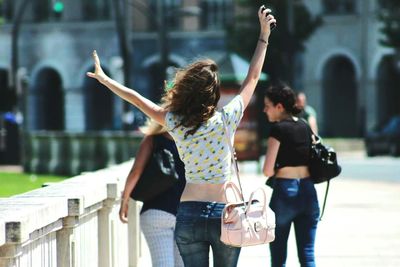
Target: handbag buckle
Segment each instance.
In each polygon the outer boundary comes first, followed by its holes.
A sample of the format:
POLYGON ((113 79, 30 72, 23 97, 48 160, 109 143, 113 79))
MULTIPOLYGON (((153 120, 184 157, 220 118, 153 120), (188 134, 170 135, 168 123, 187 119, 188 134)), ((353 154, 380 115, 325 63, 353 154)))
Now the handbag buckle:
POLYGON ((260 224, 262 223, 258 221, 254 223, 254 230, 257 232, 261 231, 263 228, 262 224, 260 224))

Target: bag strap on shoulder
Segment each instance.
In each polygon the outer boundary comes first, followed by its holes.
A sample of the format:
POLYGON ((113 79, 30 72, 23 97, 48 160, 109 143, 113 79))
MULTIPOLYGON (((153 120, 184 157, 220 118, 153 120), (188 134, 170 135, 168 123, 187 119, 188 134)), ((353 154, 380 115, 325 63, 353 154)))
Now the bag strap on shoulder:
POLYGON ((243 192, 240 179, 239 172, 238 164, 236 158, 236 154, 232 145, 231 141, 231 137, 228 130, 225 118, 225 114, 222 110, 221 112, 222 116, 222 120, 224 128, 225 134, 227 140, 228 146, 230 150, 231 154, 231 159, 234 169, 235 174, 237 178, 240 190, 240 197, 247 210, 247 206, 244 199, 243 192))

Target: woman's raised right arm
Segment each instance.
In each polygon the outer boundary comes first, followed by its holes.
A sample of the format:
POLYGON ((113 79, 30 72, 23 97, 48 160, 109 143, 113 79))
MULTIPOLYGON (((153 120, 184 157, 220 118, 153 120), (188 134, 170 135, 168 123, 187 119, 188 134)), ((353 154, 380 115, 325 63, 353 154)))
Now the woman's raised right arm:
POLYGON ((107 76, 104 72, 101 67, 100 60, 98 56, 96 51, 93 51, 93 55, 94 65, 95 69, 94 72, 87 72, 87 76, 96 79, 108 88, 117 95, 123 99, 127 101, 138 108, 148 116, 153 119, 161 125, 165 125, 165 118, 167 111, 161 107, 141 95, 137 92, 119 83, 107 76))

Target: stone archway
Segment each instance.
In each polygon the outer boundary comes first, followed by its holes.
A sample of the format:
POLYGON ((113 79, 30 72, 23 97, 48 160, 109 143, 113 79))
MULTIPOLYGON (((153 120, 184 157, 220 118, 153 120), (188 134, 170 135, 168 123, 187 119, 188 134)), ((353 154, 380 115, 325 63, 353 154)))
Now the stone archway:
MULTIPOLYGON (((94 79, 85 76, 83 83, 82 89, 84 97, 85 117, 85 129, 90 131, 113 130, 114 103, 114 97, 112 92, 107 88, 94 79)), ((107 73, 109 71, 103 70, 107 73)), ((93 71, 91 69, 87 71, 93 71)))
POLYGON ((10 89, 8 83, 8 71, 4 68, 0 68, 0 164, 20 164, 20 145, 19 126, 15 116, 12 112, 16 104, 16 96, 15 91, 10 89))
MULTIPOLYGON (((164 91, 164 82, 162 72, 163 70, 161 65, 160 62, 155 62, 154 64, 150 65, 147 69, 149 76, 149 77, 150 99, 155 102, 160 102, 162 95, 163 97, 164 91)), ((173 76, 168 72, 173 68, 178 67, 179 65, 175 63, 170 61, 167 68, 166 73, 167 71, 167 76, 173 76)), ((167 77, 167 79, 171 78, 173 77, 167 77)))
POLYGON ((0 68, 0 112, 5 111, 11 111, 13 106, 15 106, 15 95, 8 87, 8 72, 5 68, 0 68))
POLYGON ((378 67, 377 72, 377 99, 376 97, 377 104, 378 120, 376 126, 380 126, 388 121, 390 117, 400 114, 400 70, 396 68, 395 61, 396 60, 394 55, 385 55, 381 60, 378 67))
POLYGON ((48 67, 45 67, 39 70, 33 80, 33 83, 30 88, 30 98, 28 101, 32 114, 29 114, 30 118, 32 121, 30 125, 35 130, 64 130, 65 125, 64 106, 64 96, 62 80, 60 74, 52 68, 48 67))
POLYGON ((362 131, 362 125, 358 121, 358 110, 357 87, 356 74, 354 65, 346 56, 336 56, 328 60, 323 69, 322 94, 323 111, 321 132, 323 136, 330 137, 351 137, 360 136, 362 131))

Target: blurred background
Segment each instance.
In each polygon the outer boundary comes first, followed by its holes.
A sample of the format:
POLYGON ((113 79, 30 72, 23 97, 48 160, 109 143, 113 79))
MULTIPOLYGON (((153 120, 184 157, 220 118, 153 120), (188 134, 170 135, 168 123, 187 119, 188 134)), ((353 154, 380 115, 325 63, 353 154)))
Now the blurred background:
POLYGON ((197 58, 210 57, 219 64, 222 86, 222 103, 229 100, 238 89, 245 76, 258 37, 259 27, 257 13, 258 7, 263 4, 272 9, 278 20, 278 25, 271 35, 263 74, 252 102, 246 112, 236 136, 236 146, 241 160, 257 160, 265 151, 265 140, 268 135, 268 123, 262 111, 264 90, 271 83, 286 82, 296 91, 305 93, 309 105, 316 109, 319 134, 328 140, 349 140, 344 146, 365 143, 368 155, 383 153, 400 155, 400 19, 400 0, 273 0, 267 1, 241 0, 60 0, 0 0, 0 165, 20 165, 25 172, 71 175, 106 167, 133 157, 141 137, 138 128, 147 120, 141 112, 120 100, 96 82, 86 77, 85 73, 92 70, 91 51, 96 48, 101 58, 104 69, 112 78, 127 85, 155 102, 159 101, 164 89, 164 80, 172 80, 176 68, 183 67, 197 58))

